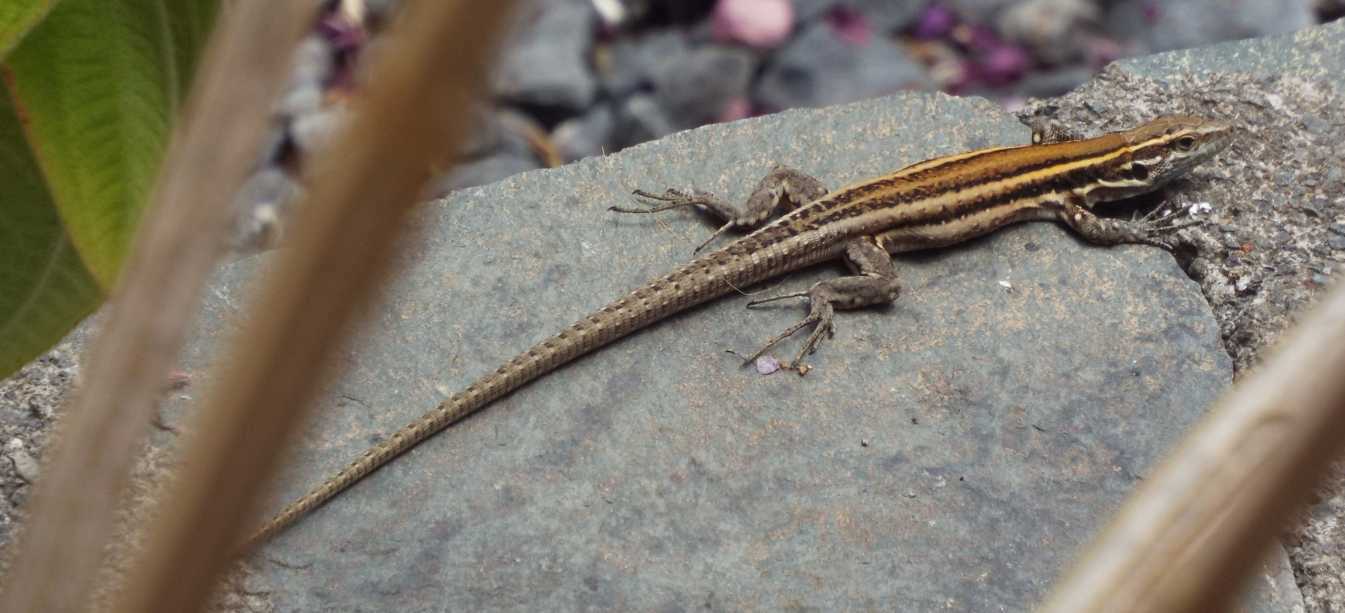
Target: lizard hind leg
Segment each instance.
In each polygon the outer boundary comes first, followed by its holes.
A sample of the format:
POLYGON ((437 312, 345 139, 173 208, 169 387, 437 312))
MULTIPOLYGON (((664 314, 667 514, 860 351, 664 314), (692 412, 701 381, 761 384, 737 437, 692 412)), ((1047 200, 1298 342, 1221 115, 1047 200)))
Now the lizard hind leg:
POLYGON ((814 326, 793 362, 784 366, 805 375, 811 367, 803 362, 804 357, 814 352, 822 337, 834 334, 834 313, 836 309, 852 309, 893 302, 899 294, 900 286, 895 267, 888 252, 877 244, 871 236, 852 239, 846 246, 846 258, 858 274, 817 282, 806 292, 798 292, 749 302, 747 307, 778 300, 806 296, 810 303, 809 313, 804 319, 767 341, 761 349, 746 358, 744 362, 752 362, 777 344, 807 326, 814 326))
POLYGON ((775 213, 782 210, 791 210, 824 196, 827 190, 819 180, 787 166, 777 165, 759 182, 744 204, 736 204, 705 191, 668 189, 661 195, 637 189, 633 193, 637 201, 647 206, 643 208, 609 207, 613 212, 647 214, 688 207, 705 211, 724 222, 711 236, 696 248, 697 253, 720 235, 730 230, 756 228, 771 220, 775 213))

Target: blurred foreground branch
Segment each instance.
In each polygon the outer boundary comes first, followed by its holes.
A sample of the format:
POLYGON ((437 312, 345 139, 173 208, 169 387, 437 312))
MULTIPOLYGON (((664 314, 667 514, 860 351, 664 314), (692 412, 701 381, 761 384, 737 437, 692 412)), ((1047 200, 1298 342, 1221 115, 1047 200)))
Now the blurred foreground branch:
POLYGON ((184 470, 165 502, 142 560, 132 571, 124 597, 115 611, 197 611, 235 552, 241 530, 252 517, 260 489, 268 482, 284 445, 305 414, 355 316, 367 307, 388 272, 391 253, 407 212, 415 205, 436 161, 449 158, 468 132, 468 103, 484 79, 487 63, 504 27, 510 2, 479 2, 472 0, 421 0, 406 3, 374 65, 364 99, 357 101, 353 121, 318 162, 308 203, 300 207, 291 248, 283 250, 258 300, 212 380, 216 384, 184 453, 184 470))
POLYGON ((1333 459, 1345 454, 1345 286, 1338 286, 1298 325, 1263 366, 1236 385, 1140 487, 1056 589, 1042 611, 1054 613, 1144 611, 1168 613, 1229 610, 1248 574, 1261 561, 1270 545, 1326 475, 1333 459))
POLYGON ((223 250, 232 212, 231 200, 258 157, 271 107, 288 75, 294 46, 314 15, 316 0, 275 3, 248 2, 223 7, 217 30, 207 50, 187 110, 165 158, 159 180, 110 305, 110 315, 85 358, 84 381, 64 411, 61 432, 47 455, 51 459, 31 498, 26 529, 9 570, 0 611, 57 613, 85 610, 114 527, 114 510, 121 500, 136 452, 155 413, 159 396, 198 305, 200 291, 223 250))

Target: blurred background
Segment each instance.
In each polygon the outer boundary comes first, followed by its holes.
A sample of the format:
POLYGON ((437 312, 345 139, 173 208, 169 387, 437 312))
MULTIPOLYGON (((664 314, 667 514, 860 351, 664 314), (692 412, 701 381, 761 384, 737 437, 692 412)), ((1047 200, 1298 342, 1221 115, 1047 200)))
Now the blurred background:
MULTIPOLYGON (((1297 30, 1345 15, 1345 0, 528 0, 517 16, 517 25, 494 71, 489 97, 476 107, 476 134, 452 172, 441 173, 429 195, 495 181, 516 173, 609 153, 681 130, 799 107, 817 107, 910 90, 982 96, 1012 110, 1031 97, 1050 97, 1070 91, 1114 59, 1297 30)), ((396 17, 398 0, 331 0, 300 48, 288 92, 275 111, 273 136, 253 178, 240 195, 236 246, 244 252, 271 246, 280 238, 290 205, 302 191, 303 166, 341 124, 371 56, 377 56, 381 30, 396 17)))

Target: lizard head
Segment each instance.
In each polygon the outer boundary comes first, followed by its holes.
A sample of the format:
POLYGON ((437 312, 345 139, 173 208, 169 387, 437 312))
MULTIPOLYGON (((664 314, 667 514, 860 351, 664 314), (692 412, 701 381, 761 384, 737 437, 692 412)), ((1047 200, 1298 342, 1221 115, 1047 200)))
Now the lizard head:
POLYGON ((1228 145, 1233 133, 1233 127, 1226 122, 1191 116, 1166 116, 1157 118, 1130 130, 1115 134, 1120 137, 1125 152, 1103 170, 1097 179, 1094 192, 1089 195, 1091 201, 1107 201, 1116 200, 1153 191, 1216 155, 1228 145))

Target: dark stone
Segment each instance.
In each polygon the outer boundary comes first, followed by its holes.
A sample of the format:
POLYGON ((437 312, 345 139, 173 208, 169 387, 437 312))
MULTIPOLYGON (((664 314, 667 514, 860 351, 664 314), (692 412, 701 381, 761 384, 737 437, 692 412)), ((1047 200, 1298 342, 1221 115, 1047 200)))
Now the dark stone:
POLYGON ((910 25, 923 8, 923 3, 917 2, 882 0, 793 0, 797 21, 804 22, 816 20, 838 11, 852 11, 865 17, 874 33, 880 35, 903 29, 910 25))
POLYGON ((504 46, 504 52, 493 73, 493 92, 504 101, 560 113, 581 111, 591 104, 597 92, 597 80, 589 69, 587 55, 597 17, 589 3, 570 0, 551 0, 537 3, 522 3, 521 25, 514 39, 504 46))
POLYGON ((978 23, 992 23, 1003 12, 1016 4, 1020 4, 1023 0, 938 0, 938 3, 948 6, 968 21, 978 23))
POLYGON ((817 22, 810 25, 771 59, 756 86, 755 99, 766 111, 799 107, 817 107, 857 100, 910 89, 930 88, 930 82, 921 66, 914 62, 897 43, 887 37, 873 37, 866 43, 855 43, 842 38, 832 26, 824 22, 817 22))
MULTIPOLYGON (((1022 610, 1032 605, 1159 457, 1229 384, 1230 364, 1203 296, 1167 253, 1147 247, 1089 248, 1056 224, 1021 224, 954 249, 897 258, 906 292, 893 307, 839 313, 836 337, 820 347, 808 377, 756 375, 722 350, 748 350, 805 314, 801 303, 745 312, 742 297, 730 296, 653 326, 544 377, 398 459, 267 545, 257 559, 254 585, 279 610, 674 609, 699 603, 718 609, 1022 610)), ((712 226, 689 214, 618 216, 605 208, 628 202, 630 189, 691 185, 741 199, 775 161, 807 169, 833 187, 970 147, 1028 142, 1028 130, 983 100, 907 95, 700 128, 622 152, 457 193, 417 209, 416 233, 383 300, 341 356, 345 372, 333 380, 278 484, 277 499, 291 500, 361 453, 371 438, 391 433, 513 355, 622 293, 686 261, 712 226)), ((230 334, 243 286, 258 262, 245 259, 205 293, 204 329, 183 353, 181 368, 202 373, 213 342, 230 334)), ((839 266, 819 266, 792 275, 775 289, 789 291, 838 274, 839 266)))
POLYGON ((621 137, 618 142, 629 145, 655 137, 668 133, 660 124, 665 122, 673 129, 684 129, 718 121, 729 103, 736 99, 746 100, 757 63, 755 54, 746 49, 712 44, 692 47, 679 31, 667 30, 616 41, 599 52, 597 63, 606 94, 623 101, 618 105, 629 106, 632 97, 650 96, 634 104, 634 114, 641 117, 636 123, 644 123, 652 111, 641 107, 652 101, 659 108, 656 122, 621 137))
POLYGON ((599 47, 595 54, 596 71, 604 92, 611 98, 623 98, 638 92, 648 92, 653 90, 657 75, 668 62, 685 56, 690 49, 686 36, 680 30, 666 29, 630 36, 624 36, 608 44, 599 47))
POLYGON ((304 189, 279 168, 265 166, 253 173, 240 188, 234 199, 235 216, 230 242, 233 249, 238 252, 249 252, 272 247, 282 232, 284 221, 290 218, 290 211, 297 199, 304 193, 304 189))
POLYGON ((627 5, 629 9, 638 14, 643 14, 646 20, 659 23, 671 22, 678 24, 691 24, 703 21, 712 10, 716 0, 627 0, 623 3, 627 5))
POLYGON ((622 148, 655 139, 675 132, 678 128, 654 96, 646 94, 637 94, 623 101, 617 112, 616 123, 612 140, 618 148, 622 148))
POLYGON ((552 131, 551 139, 562 158, 568 162, 617 150, 613 138, 616 122, 615 113, 609 104, 598 104, 584 116, 570 119, 561 123, 552 131))
POLYGON ((502 146, 503 130, 493 108, 483 104, 478 104, 470 107, 471 119, 467 140, 462 149, 462 156, 470 158, 483 156, 502 146))
POLYGON ((1020 95, 1028 97, 1044 98, 1057 96, 1068 92, 1087 81, 1092 75, 1093 71, 1086 67, 1077 67, 1027 73, 1029 74, 1012 88, 1020 95))
POLYGON ((1148 2, 1117 2, 1112 4, 1102 22, 1106 31, 1119 40, 1133 40, 1144 46, 1143 51, 1153 52, 1198 47, 1224 41, 1292 32, 1315 23, 1311 0, 1264 0, 1231 2, 1227 0, 1152 0, 1148 2))
POLYGON ((695 48, 676 61, 667 63, 665 69, 656 74, 655 81, 656 94, 673 124, 680 128, 690 128, 717 121, 722 115, 727 105, 735 99, 746 99, 756 65, 755 55, 744 49, 713 45, 695 48))

